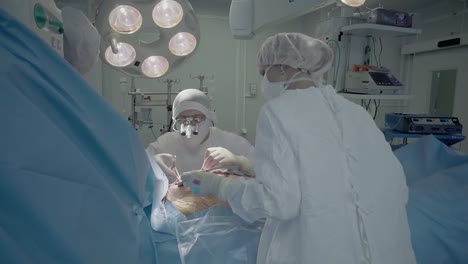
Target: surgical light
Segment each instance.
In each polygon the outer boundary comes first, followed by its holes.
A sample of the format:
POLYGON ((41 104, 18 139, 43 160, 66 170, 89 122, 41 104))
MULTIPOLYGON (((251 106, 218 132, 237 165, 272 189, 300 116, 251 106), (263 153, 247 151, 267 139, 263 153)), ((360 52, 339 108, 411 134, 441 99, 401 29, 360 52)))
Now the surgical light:
POLYGON ((183 9, 181 5, 177 2, 173 0, 162 0, 155 6, 152 12, 152 17, 154 22, 159 26, 163 28, 170 28, 174 27, 180 23, 183 17, 183 9))
POLYGON ((112 28, 116 31, 123 34, 130 34, 136 32, 141 26, 143 21, 141 13, 135 8, 131 6, 125 5, 120 5, 113 9, 109 15, 109 23, 112 28))
POLYGON ((364 4, 366 0, 342 0, 340 1, 346 5, 353 7, 358 7, 364 4))
POLYGON ((194 53, 200 41, 199 23, 189 0, 103 0, 98 10, 95 19, 95 25, 101 36, 100 57, 103 62, 118 70, 134 77, 153 78, 159 78, 167 74, 187 58, 194 53))
POLYGON ((142 65, 142 71, 147 77, 154 78, 160 77, 163 75, 168 71, 169 67, 169 63, 166 58, 165 58, 161 56, 151 56, 144 60, 143 64, 142 65))
POLYGON ((185 56, 193 52, 197 44, 197 41, 195 37, 191 34, 187 32, 180 32, 173 36, 169 42, 169 48, 172 53, 177 56, 185 56))
POLYGON ((110 46, 106 49, 105 56, 107 62, 116 67, 124 67, 129 65, 135 60, 136 56, 136 52, 134 48, 130 44, 126 43, 118 43, 116 44, 117 48, 117 53, 114 53, 111 46, 110 46))

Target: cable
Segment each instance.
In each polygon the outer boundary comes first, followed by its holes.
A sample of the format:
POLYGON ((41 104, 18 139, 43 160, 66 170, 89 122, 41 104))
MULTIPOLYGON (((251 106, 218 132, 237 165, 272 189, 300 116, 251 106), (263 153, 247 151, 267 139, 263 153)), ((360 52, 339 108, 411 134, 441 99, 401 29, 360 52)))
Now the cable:
POLYGON ((153 127, 154 126, 151 126, 149 127, 153 135, 155 140, 157 139, 157 138, 154 132, 153 127))
POLYGON ((373 52, 375 60, 375 62, 377 65, 377 67, 380 67, 378 59, 377 60, 376 50, 375 37, 372 37, 373 45, 373 52))
POLYGON ((366 111, 369 110, 370 106, 370 105, 372 101, 373 100, 369 99, 369 102, 366 107, 366 111))
POLYGON ((377 103, 375 99, 373 100, 374 106, 374 111, 373 118, 375 121, 376 118, 378 109, 377 108, 377 103))
POLYGON ((399 125, 402 120, 404 116, 405 115, 400 113, 399 115, 400 115, 399 119, 398 120, 393 127, 391 126, 386 122, 385 121, 385 125, 390 129, 393 130, 399 125))
POLYGON ((361 18, 364 18, 360 10, 358 9, 360 8, 356 8, 356 9, 358 12, 361 18))
POLYGON ((172 118, 171 120, 168 127, 166 132, 170 132, 172 127, 173 122, 172 118))
POLYGON ((370 43, 370 39, 367 45, 369 48, 369 66, 373 65, 372 64, 372 50, 371 46, 372 46, 370 43))
POLYGON ((380 46, 379 61, 380 68, 382 64, 381 61, 381 57, 383 50, 382 39, 383 38, 379 37, 380 46))
POLYGON ((377 100, 374 99, 373 102, 374 100, 375 109, 373 117, 374 121, 376 119, 380 105, 380 100, 379 98, 378 103, 377 105, 377 100))
POLYGON ((365 46, 364 55, 364 65, 370 65, 370 60, 371 56, 370 51, 371 50, 369 45, 367 45, 365 46))

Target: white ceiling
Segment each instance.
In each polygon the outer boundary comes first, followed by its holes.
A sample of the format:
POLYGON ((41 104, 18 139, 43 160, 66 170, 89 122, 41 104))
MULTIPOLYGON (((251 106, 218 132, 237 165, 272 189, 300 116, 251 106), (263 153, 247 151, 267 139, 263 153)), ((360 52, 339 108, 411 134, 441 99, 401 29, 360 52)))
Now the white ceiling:
MULTIPOLYGON (((409 12, 413 12, 441 1, 448 2, 456 1, 461 2, 467 0, 367 0, 365 7, 370 8, 375 8, 380 5, 387 9, 404 11, 409 12)), ((229 7, 232 0, 189 0, 197 13, 207 14, 208 13, 213 13, 219 15, 228 15, 229 11, 229 7)), ((65 5, 70 5, 82 9, 83 11, 87 11, 88 7, 95 7, 98 3, 104 0, 55 0, 59 9, 65 5), (89 2, 95 5, 88 5, 89 2)), ((143 2, 148 0, 139 0, 143 2)))
POLYGON ((418 11, 418 10, 436 3, 443 1, 444 2, 459 1, 461 0, 367 0, 366 6, 372 8, 378 7, 380 3, 385 9, 405 11, 408 12, 413 12, 418 11))

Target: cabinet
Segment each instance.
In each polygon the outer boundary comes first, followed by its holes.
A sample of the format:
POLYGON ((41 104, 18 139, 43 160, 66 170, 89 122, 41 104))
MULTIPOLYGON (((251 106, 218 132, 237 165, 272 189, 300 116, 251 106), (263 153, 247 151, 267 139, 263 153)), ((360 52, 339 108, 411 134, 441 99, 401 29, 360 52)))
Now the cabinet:
POLYGON ((354 24, 342 27, 341 32, 346 35, 365 36, 363 37, 371 36, 380 37, 378 36, 387 37, 405 37, 418 35, 422 33, 422 29, 411 28, 407 28, 397 27, 384 25, 364 23, 362 24, 354 24))

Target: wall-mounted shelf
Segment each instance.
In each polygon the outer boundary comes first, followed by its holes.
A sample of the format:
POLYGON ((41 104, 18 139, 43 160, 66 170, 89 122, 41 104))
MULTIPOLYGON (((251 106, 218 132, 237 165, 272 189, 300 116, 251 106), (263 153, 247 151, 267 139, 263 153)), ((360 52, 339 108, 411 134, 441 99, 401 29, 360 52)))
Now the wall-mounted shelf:
POLYGON ((348 99, 361 100, 407 100, 411 99, 411 95, 377 95, 359 94, 345 93, 341 92, 343 93, 337 93, 348 99))
POLYGON ((361 24, 354 24, 342 27, 341 30, 345 35, 368 36, 380 36, 399 37, 414 36, 422 33, 422 29, 410 28, 406 28, 390 26, 377 24, 363 23, 361 24))

